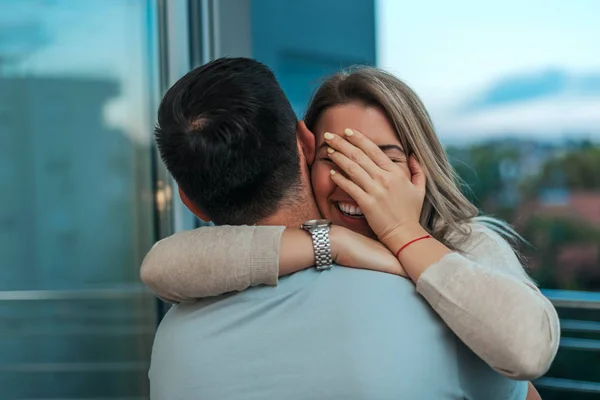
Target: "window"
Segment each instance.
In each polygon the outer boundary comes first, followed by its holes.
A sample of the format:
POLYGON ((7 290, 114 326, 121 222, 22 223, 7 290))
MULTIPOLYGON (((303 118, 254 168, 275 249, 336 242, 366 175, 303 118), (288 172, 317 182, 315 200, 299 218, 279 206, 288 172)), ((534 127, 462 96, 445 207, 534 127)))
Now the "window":
POLYGON ((0 161, 0 252, 2 259, 0 278, 0 383, 3 399, 72 398, 147 398, 147 371, 156 320, 156 302, 139 283, 139 264, 154 240, 151 174, 151 136, 155 107, 153 103, 154 62, 151 42, 156 30, 150 1, 59 0, 51 1, 24 0, 18 2, 0 1, 0 161))
POLYGON ((409 83, 424 100, 460 175, 468 185, 467 194, 485 212, 502 218, 514 225, 532 245, 521 245, 521 251, 528 261, 533 276, 559 308, 564 337, 558 357, 548 376, 538 382, 544 399, 597 399, 600 388, 600 310, 600 283, 600 88, 600 59, 597 54, 600 32, 597 17, 600 13, 600 4, 595 2, 519 1, 486 2, 463 0, 454 2, 428 1, 408 4, 391 0, 380 0, 378 12, 378 53, 380 66, 390 70, 409 83))

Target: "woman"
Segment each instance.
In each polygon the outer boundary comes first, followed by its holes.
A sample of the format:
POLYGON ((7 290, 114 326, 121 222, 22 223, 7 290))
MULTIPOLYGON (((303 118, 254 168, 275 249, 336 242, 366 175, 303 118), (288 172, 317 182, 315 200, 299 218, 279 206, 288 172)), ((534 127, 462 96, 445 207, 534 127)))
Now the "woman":
MULTIPOLYGON (((554 308, 529 279, 513 250, 505 238, 513 239, 517 236, 506 224, 491 218, 478 216, 478 210, 461 193, 456 183, 456 177, 424 107, 412 90, 393 76, 374 68, 361 68, 348 73, 340 73, 328 79, 315 94, 305 117, 306 128, 316 134, 317 150, 311 165, 311 179, 317 204, 322 215, 337 225, 371 238, 377 238, 401 264, 403 271, 385 262, 372 268, 407 276, 415 282, 417 290, 461 340, 496 371, 510 378, 528 380, 546 373, 557 351, 559 336, 559 322, 554 308)), ((309 235, 299 230, 280 227, 216 227, 181 233, 158 243, 147 256, 142 267, 142 279, 161 296, 179 301, 244 289, 252 284, 277 284, 277 277, 314 265, 312 245, 309 235), (216 268, 229 260, 215 258, 209 250, 217 246, 230 249, 222 258, 234 257, 237 264, 235 272, 216 268), (177 265, 177 270, 170 270, 164 260, 177 265), (252 249, 268 249, 259 254, 252 249), (246 243, 247 247, 235 247, 239 243, 246 243), (211 257, 192 256, 211 253, 211 257)), ((332 241, 348 232, 340 228, 332 230, 332 241)), ((338 255, 353 249, 334 249, 338 255)))

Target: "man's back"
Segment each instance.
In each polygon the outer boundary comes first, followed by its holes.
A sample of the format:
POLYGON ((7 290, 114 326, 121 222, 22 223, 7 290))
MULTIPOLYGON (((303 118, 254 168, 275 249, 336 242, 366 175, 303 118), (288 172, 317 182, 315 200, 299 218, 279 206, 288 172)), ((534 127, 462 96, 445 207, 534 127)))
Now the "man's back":
POLYGON ((306 270, 281 279, 278 287, 256 287, 241 293, 173 307, 162 322, 155 339, 150 374, 152 400, 227 399, 472 399, 498 400, 525 399, 527 384, 506 379, 494 372, 465 347, 450 331, 415 291, 412 282, 391 275, 347 268, 335 268, 324 272, 306 270))

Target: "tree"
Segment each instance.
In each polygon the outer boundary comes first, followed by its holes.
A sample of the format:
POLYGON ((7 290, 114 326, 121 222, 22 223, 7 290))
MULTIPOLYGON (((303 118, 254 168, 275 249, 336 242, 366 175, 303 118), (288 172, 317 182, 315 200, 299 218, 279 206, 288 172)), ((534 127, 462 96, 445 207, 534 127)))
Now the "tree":
POLYGON ((539 176, 532 180, 528 185, 527 190, 529 195, 536 193, 545 188, 554 188, 559 187, 572 190, 591 191, 600 190, 600 146, 595 146, 588 142, 583 142, 576 149, 551 158, 545 163, 539 176))
POLYGON ((463 191, 467 198, 480 209, 484 209, 488 213, 507 215, 500 198, 507 185, 515 185, 511 178, 503 175, 503 165, 514 163, 518 160, 518 154, 514 146, 506 146, 491 142, 472 146, 465 149, 448 148, 448 154, 457 173, 465 185, 463 191))

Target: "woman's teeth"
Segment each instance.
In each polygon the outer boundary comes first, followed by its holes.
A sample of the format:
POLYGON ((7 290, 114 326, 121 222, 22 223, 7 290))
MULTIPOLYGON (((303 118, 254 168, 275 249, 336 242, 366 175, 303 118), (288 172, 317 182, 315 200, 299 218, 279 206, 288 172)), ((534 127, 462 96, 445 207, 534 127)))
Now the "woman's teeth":
POLYGON ((346 215, 354 217, 363 217, 364 215, 361 210, 358 206, 344 203, 338 203, 338 207, 341 212, 346 215))

